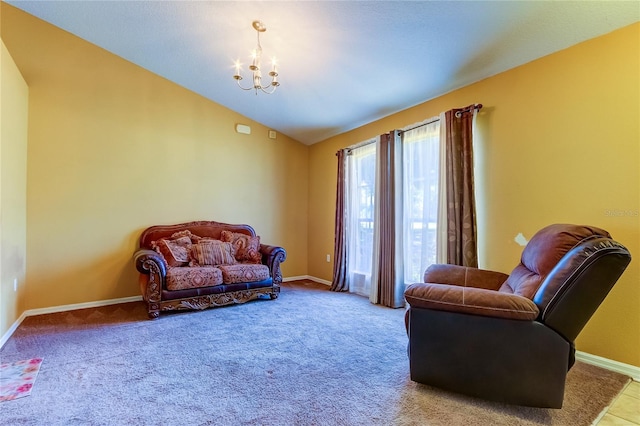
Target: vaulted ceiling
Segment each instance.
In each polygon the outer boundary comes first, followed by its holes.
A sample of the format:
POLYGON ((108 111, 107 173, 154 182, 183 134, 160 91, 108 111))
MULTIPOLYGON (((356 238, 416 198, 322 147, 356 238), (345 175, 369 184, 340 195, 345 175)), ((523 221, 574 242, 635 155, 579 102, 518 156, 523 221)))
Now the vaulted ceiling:
MULTIPOLYGON (((4 1, 218 103, 306 144, 312 144, 530 61, 640 20, 640 2, 633 1, 59 1, 4 1), (278 57, 280 86, 272 95, 239 90, 233 78, 233 62, 238 59, 246 65, 250 62, 249 53, 256 45, 256 32, 250 24, 259 18, 268 28, 260 37, 264 57, 278 57)), ((243 82, 249 81, 245 68, 243 82)))

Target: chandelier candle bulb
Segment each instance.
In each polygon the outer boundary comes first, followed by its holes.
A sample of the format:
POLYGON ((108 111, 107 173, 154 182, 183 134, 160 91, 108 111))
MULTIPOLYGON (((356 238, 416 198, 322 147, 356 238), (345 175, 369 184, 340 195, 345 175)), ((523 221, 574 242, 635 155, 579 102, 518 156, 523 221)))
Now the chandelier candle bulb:
POLYGON ((255 49, 252 52, 252 64, 249 68, 251 69, 249 70, 255 71, 259 70, 259 66, 257 64, 258 55, 255 49))

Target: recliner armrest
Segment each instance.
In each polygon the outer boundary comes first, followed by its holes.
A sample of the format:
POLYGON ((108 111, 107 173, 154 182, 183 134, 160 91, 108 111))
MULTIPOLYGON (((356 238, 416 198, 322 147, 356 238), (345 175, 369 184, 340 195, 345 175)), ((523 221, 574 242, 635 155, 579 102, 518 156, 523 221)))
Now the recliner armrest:
POLYGON ((424 283, 433 283, 455 285, 465 287, 473 287, 494 290, 498 290, 507 279, 509 275, 499 272, 463 266, 447 264, 433 264, 426 269, 424 276, 424 283))
POLYGON ((513 294, 484 289, 452 285, 428 283, 419 283, 408 286, 404 293, 406 301, 413 307, 462 313, 482 316, 532 321, 538 317, 539 309, 530 299, 513 294))

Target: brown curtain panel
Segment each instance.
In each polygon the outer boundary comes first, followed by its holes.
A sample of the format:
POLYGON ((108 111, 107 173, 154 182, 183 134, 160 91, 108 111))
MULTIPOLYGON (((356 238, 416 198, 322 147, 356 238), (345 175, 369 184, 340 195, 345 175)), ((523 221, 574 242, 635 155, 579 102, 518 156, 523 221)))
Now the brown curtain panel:
POLYGON ((404 294, 402 247, 401 243, 402 233, 402 177, 401 172, 402 150, 400 131, 395 131, 381 136, 379 153, 380 175, 379 198, 375 201, 379 212, 379 245, 377 269, 372 272, 377 276, 377 299, 379 304, 389 307, 398 308, 404 306, 404 294))
POLYGON ((348 291, 347 270, 347 249, 346 244, 347 240, 345 227, 346 221, 346 189, 345 191, 346 159, 347 154, 346 150, 340 150, 336 153, 337 157, 337 179, 336 200, 335 223, 334 258, 333 279, 330 291, 348 291))
POLYGON ((447 197, 447 234, 448 238, 447 251, 447 262, 451 264, 474 267, 478 267, 477 254, 477 235, 475 206, 473 168, 473 144, 472 131, 475 106, 471 105, 465 108, 451 110, 446 112, 446 175, 447 197))

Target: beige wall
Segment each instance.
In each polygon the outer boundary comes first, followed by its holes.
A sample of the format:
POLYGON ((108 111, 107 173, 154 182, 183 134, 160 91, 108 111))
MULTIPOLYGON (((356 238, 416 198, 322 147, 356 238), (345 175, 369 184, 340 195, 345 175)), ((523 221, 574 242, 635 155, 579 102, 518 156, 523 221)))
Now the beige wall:
POLYGON ((567 222, 601 226, 628 247, 635 259, 578 338, 578 350, 635 365, 640 366, 640 227, 640 46, 640 24, 634 24, 484 80, 407 110, 312 146, 309 161, 309 275, 331 280, 333 265, 325 261, 326 253, 333 253, 333 235, 335 200, 336 150, 385 132, 417 122, 449 109, 475 103, 484 104, 478 118, 479 137, 476 142, 478 213, 481 266, 507 272, 517 264, 522 248, 513 240, 519 232, 529 239, 537 230, 550 223, 567 222))
POLYGON ((1 43, 0 58, 1 65, 0 74, 0 338, 19 317, 23 309, 21 302, 25 293, 26 245, 26 200, 28 97, 28 88, 4 43, 1 43), (14 281, 18 283, 14 292, 14 281))
POLYGON ((282 268, 284 277, 304 275, 307 269, 307 175, 308 147, 280 134, 276 140, 267 139, 267 128, 2 2, 2 37, 29 86, 29 125, 28 129, 26 310, 139 295, 136 272, 132 260, 140 231, 151 225, 204 219, 252 225, 265 243, 284 246, 289 255, 282 268), (252 125, 252 135, 236 134, 234 128, 236 122, 252 125))

